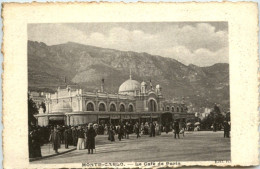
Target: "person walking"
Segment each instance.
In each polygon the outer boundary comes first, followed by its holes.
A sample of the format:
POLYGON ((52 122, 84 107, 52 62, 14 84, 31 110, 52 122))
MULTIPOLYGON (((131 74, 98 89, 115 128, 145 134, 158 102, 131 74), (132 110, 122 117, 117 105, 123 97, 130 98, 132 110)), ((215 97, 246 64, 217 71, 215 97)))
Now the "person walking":
POLYGON ((108 140, 112 141, 111 142, 115 141, 114 134, 115 136, 115 132, 114 129, 112 125, 109 126, 109 129, 108 133, 109 131, 109 136, 108 140))
POLYGON ((149 124, 148 134, 149 132, 150 137, 152 137, 152 125, 153 125, 151 121, 149 124))
POLYGON ((56 152, 54 153, 59 153, 58 150, 60 147, 61 141, 60 143, 61 139, 60 141, 60 135, 61 135, 59 131, 57 130, 56 125, 50 135, 49 140, 52 144, 53 150, 56 152))
POLYGON ((68 144, 73 146, 73 140, 72 133, 72 129, 71 128, 73 127, 69 126, 68 127, 68 144))
POLYGON ((72 129, 72 135, 73 145, 76 146, 77 146, 78 137, 77 136, 77 129, 78 128, 74 127, 72 129))
POLYGON ((178 138, 180 138, 179 135, 180 129, 179 128, 179 124, 176 120, 173 125, 174 133, 174 137, 176 140, 176 136, 177 134, 178 138))
POLYGON ((135 132, 137 136, 137 138, 141 137, 140 134, 140 128, 138 122, 136 122, 135 127, 135 132))
POLYGON ((117 130, 118 136, 119 141, 121 141, 122 138, 124 133, 123 129, 121 125, 119 125, 117 130))
POLYGON ((155 137, 155 124, 156 123, 152 122, 151 129, 152 137, 155 137))
POLYGON ((144 133, 144 124, 142 122, 140 127, 141 131, 141 137, 144 133))
POLYGON ((33 128, 32 126, 29 133, 29 158, 42 157, 41 152, 41 148, 40 139, 39 139, 40 137, 37 129, 33 128))
POLYGON ((63 135, 64 139, 65 149, 68 149, 69 145, 69 131, 68 127, 65 127, 63 135))
POLYGON ((85 147, 83 148, 87 149, 87 135, 86 137, 88 129, 88 125, 87 123, 85 127, 84 125, 84 130, 83 128, 85 138, 84 141, 84 143, 85 147))
POLYGON ((228 122, 226 121, 224 121, 224 138, 229 138, 230 136, 229 137, 230 133, 230 126, 228 122))
POLYGON ((97 135, 96 131, 94 130, 93 125, 91 122, 88 126, 88 129, 86 133, 87 141, 87 146, 86 146, 88 150, 88 154, 91 154, 89 153, 93 154, 93 149, 95 149, 95 138, 97 135))
POLYGON ((85 147, 84 142, 85 144, 85 139, 84 141, 85 138, 84 131, 80 125, 78 128, 77 135, 78 137, 77 150, 83 150, 85 147))
POLYGON ((125 130, 125 138, 128 139, 129 139, 130 128, 130 124, 127 122, 126 121, 125 130))

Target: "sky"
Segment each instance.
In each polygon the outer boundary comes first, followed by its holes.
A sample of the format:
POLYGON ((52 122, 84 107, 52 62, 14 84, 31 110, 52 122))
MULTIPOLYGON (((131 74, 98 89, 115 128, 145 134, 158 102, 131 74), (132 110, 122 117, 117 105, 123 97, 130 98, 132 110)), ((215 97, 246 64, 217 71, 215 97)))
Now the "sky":
POLYGON ((43 24, 28 24, 28 40, 43 42, 49 45, 53 45, 72 42, 106 48, 110 48, 125 51, 145 52, 151 54, 175 59, 187 65, 192 64, 200 66, 209 66, 218 63, 228 63, 228 22, 156 22, 124 23, 65 23, 43 24))

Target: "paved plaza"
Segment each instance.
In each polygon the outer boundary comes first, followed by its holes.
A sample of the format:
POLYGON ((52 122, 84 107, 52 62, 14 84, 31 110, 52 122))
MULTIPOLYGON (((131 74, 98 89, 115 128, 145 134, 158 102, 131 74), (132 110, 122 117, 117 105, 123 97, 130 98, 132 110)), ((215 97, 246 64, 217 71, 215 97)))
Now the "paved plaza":
POLYGON ((98 162, 120 162, 143 161, 143 162, 150 161, 203 161, 226 160, 231 160, 230 145, 230 139, 226 138, 223 138, 223 131, 216 132, 208 131, 202 131, 198 132, 192 132, 186 133, 184 139, 181 135, 180 139, 174 139, 172 132, 168 134, 163 133, 162 135, 152 138, 148 136, 143 136, 137 140, 135 135, 131 135, 129 139, 123 139, 120 143, 116 137, 116 142, 111 142, 107 140, 107 136, 97 136, 96 141, 96 153, 94 150, 94 154, 87 154, 87 150, 77 150, 64 154, 32 162, 33 164, 42 163, 48 164, 55 163, 75 163, 98 162))

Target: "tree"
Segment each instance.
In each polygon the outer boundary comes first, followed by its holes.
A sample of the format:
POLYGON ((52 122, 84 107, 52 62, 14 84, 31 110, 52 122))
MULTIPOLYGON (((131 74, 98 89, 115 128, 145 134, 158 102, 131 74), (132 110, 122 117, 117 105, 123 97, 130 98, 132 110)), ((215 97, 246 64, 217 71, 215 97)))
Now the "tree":
POLYGON ((35 126, 36 122, 36 118, 33 116, 38 113, 38 109, 35 102, 32 100, 32 97, 31 99, 28 93, 28 124, 30 125, 34 124, 35 126))
POLYGON ((220 109, 216 104, 214 107, 214 112, 218 114, 222 113, 221 112, 220 109))
POLYGON ((220 108, 216 105, 215 104, 213 111, 211 111, 209 115, 205 118, 202 121, 202 125, 204 129, 210 129, 212 124, 215 123, 217 124, 218 128, 222 125, 225 119, 225 118, 221 113, 220 108))

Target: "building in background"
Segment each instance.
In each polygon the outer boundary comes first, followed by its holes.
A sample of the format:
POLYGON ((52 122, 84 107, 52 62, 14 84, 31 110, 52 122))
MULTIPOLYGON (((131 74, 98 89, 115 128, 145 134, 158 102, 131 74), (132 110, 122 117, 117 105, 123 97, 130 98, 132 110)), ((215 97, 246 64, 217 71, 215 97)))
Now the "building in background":
POLYGON ((124 121, 137 122, 145 122, 156 121, 159 123, 163 124, 167 122, 171 122, 176 119, 182 121, 186 121, 194 118, 194 113, 188 113, 188 109, 184 102, 177 102, 165 100, 162 94, 162 87, 158 84, 154 89, 150 80, 149 87, 146 82, 140 83, 132 78, 130 72, 130 78, 120 85, 118 92, 118 94, 110 94, 105 92, 105 86, 104 79, 102 79, 101 86, 101 90, 98 92, 86 92, 81 89, 76 89, 69 86, 63 89, 59 88, 57 90, 54 94, 46 94, 45 102, 46 108, 46 112, 40 112, 36 116, 39 126, 54 125, 58 124, 63 126, 64 124, 73 126, 92 122, 97 123, 108 123, 117 124, 124 121))

